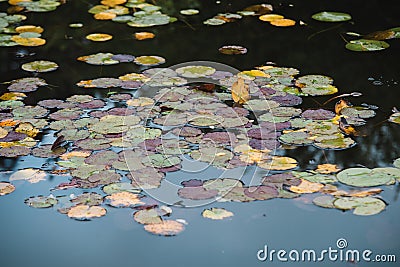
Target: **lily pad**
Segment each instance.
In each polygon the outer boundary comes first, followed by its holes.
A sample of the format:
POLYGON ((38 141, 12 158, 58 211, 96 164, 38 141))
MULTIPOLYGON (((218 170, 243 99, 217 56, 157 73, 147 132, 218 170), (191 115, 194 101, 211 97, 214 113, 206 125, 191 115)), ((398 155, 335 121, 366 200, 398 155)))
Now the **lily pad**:
POLYGON ((58 66, 55 62, 49 61, 42 60, 38 61, 35 61, 23 64, 21 67, 23 70, 31 72, 48 72, 56 70, 58 67, 58 66))
POLYGON ((217 69, 208 66, 196 65, 193 65, 189 66, 181 67, 175 70, 180 76, 187 78, 198 78, 208 76, 214 74, 214 73, 216 70, 217 69))
POLYGON ((43 196, 38 196, 34 197, 31 197, 25 200, 25 202, 28 206, 36 208, 48 208, 53 206, 58 203, 58 200, 55 198, 51 196, 47 197, 43 196))
POLYGON ((247 48, 241 46, 233 45, 228 45, 226 46, 222 46, 224 47, 219 48, 219 52, 223 54, 230 55, 235 55, 246 54, 247 52, 247 48))
POLYGON ((10 176, 9 180, 12 181, 23 180, 27 181, 31 183, 37 183, 46 179, 47 174, 43 171, 38 169, 28 168, 26 169, 20 170, 15 172, 10 176))
POLYGON ((140 200, 140 199, 139 195, 134 193, 124 191, 122 192, 117 192, 105 197, 105 200, 108 205, 115 207, 132 207, 136 205, 143 204, 145 203, 140 200))
POLYGON ((208 218, 214 220, 220 220, 231 217, 234 215, 233 213, 222 208, 213 208, 209 209, 205 209, 202 213, 202 215, 204 218, 208 218))
POLYGON ((152 224, 148 224, 144 226, 144 229, 149 232, 156 235, 169 236, 173 236, 178 234, 184 230, 185 229, 184 224, 181 223, 174 220, 165 220, 161 222, 163 223, 152 224))
POLYGON ((134 213, 134 217, 133 215, 135 221, 141 224, 146 224, 144 225, 151 224, 155 224, 162 223, 162 219, 161 219, 160 215, 155 208, 150 208, 148 209, 143 209, 138 211, 134 213))
POLYGON ((103 192, 110 195, 116 193, 122 192, 139 193, 141 192, 141 190, 134 187, 133 187, 131 183, 121 182, 123 183, 114 183, 107 185, 102 188, 103 192))
POLYGON ((358 40, 354 40, 347 43, 345 47, 349 50, 359 52, 374 51, 378 51, 383 50, 389 47, 390 46, 387 42, 383 41, 371 40, 364 39, 360 39, 358 40))
POLYGON ((138 56, 140 57, 136 57, 134 61, 137 64, 143 66, 154 66, 159 65, 165 63, 165 59, 159 56, 138 56))
POLYGON ((93 218, 101 217, 106 215, 107 211, 105 208, 98 206, 78 205, 69 209, 68 214, 67 212, 68 217, 78 220, 90 220, 93 218))
POLYGON ((178 195, 182 198, 186 199, 199 200, 209 199, 213 198, 218 195, 218 191, 213 189, 207 190, 203 187, 201 186, 197 186, 193 187, 184 187, 179 189, 178 191, 178 195))
POLYGON ((319 21, 328 22, 341 22, 351 20, 352 18, 350 14, 339 12, 332 12, 324 11, 322 12, 317 13, 313 15, 312 14, 312 18, 319 21))
POLYGON ((83 205, 94 206, 101 205, 103 202, 103 197, 99 194, 94 192, 90 192, 90 193, 87 192, 80 195, 76 196, 70 200, 70 201, 76 205, 83 205))
POLYGON ((377 168, 373 169, 363 168, 350 168, 342 171, 337 174, 337 179, 342 183, 353 186, 362 187, 369 187, 383 185, 389 185, 395 183, 395 179, 399 179, 400 175, 400 170, 396 168, 377 168))
POLYGON ((321 207, 328 208, 335 208, 334 201, 337 199, 331 196, 319 196, 313 199, 313 204, 314 204, 321 207))
POLYGON ((373 215, 377 214, 381 212, 386 208, 386 203, 381 200, 377 198, 371 197, 360 197, 362 198, 355 197, 352 197, 348 198, 340 198, 336 199, 333 203, 335 207, 339 209, 346 210, 354 209, 353 214, 358 215, 366 216, 373 215))
POLYGON ((15 190, 15 186, 10 183, 6 182, 0 182, 0 196, 6 195, 11 193, 15 190))

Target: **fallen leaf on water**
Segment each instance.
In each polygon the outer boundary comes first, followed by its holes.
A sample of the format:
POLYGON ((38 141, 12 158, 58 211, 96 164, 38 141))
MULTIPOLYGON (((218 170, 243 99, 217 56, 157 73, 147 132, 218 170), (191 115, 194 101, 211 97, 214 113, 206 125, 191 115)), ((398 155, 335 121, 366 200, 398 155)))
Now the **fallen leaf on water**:
POLYGON ((310 182, 306 180, 302 179, 301 178, 301 183, 297 186, 292 186, 288 189, 291 191, 297 193, 312 193, 320 191, 324 186, 323 184, 319 183, 310 182))
POLYGON ((134 35, 135 39, 140 40, 151 39, 155 37, 155 34, 150 32, 136 32, 134 35))
POLYGON ((112 35, 103 33, 94 33, 86 36, 86 39, 97 42, 107 41, 112 39, 113 37, 112 35))
POLYGON ((244 79, 240 77, 239 77, 236 82, 232 85, 232 89, 231 94, 232 92, 232 97, 233 101, 239 104, 243 104, 247 102, 250 98, 249 91, 249 85, 245 83, 244 79))
POLYGON ((322 174, 328 174, 335 173, 341 170, 342 169, 338 168, 336 164, 321 164, 319 165, 318 165, 316 170, 315 171, 322 174))
POLYGON ((270 24, 274 26, 283 27, 287 27, 294 26, 296 23, 296 21, 290 19, 286 19, 282 18, 283 19, 277 19, 270 21, 270 24))

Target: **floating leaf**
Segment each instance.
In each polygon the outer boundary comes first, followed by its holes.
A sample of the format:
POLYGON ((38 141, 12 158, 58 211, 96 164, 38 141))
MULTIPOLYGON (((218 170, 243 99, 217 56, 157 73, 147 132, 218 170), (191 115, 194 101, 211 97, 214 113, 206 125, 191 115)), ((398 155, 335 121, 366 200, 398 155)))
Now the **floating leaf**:
POLYGON ((207 76, 211 75, 215 73, 216 69, 208 66, 196 65, 193 65, 189 66, 181 67, 175 70, 180 76, 187 78, 198 78, 207 76))
POLYGON ((77 58, 77 60, 85 62, 89 64, 96 65, 107 65, 118 64, 119 62, 118 60, 114 60, 113 57, 114 55, 111 53, 96 53, 98 54, 94 54, 86 56, 81 56, 77 58))
POLYGON ((377 168, 373 169, 363 168, 350 168, 342 171, 337 174, 337 179, 342 183, 353 186, 361 187, 365 187, 383 185, 387 184, 387 185, 395 183, 395 177, 397 180, 400 176, 400 170, 396 168, 377 168))
POLYGON ((301 179, 301 183, 299 185, 290 187, 289 190, 296 193, 312 193, 320 191, 324 186, 323 184, 319 183, 311 182, 307 180, 303 179, 301 179))
POLYGON ((178 234, 183 231, 185 227, 184 226, 183 224, 173 220, 165 220, 161 222, 163 223, 152 224, 148 224, 144 226, 144 229, 149 232, 156 235, 169 236, 173 236, 178 234))
POLYGON ((328 208, 335 208, 334 201, 337 199, 331 196, 319 196, 313 199, 313 204, 314 204, 321 207, 328 208))
POLYGON ((322 174, 327 174, 336 173, 341 170, 341 169, 336 166, 338 165, 332 164, 322 164, 318 165, 316 170, 315 171, 322 174))
POLYGON ((199 10, 195 9, 183 9, 185 10, 180 10, 180 14, 189 16, 190 15, 194 15, 199 14, 199 10))
POLYGON ((115 193, 124 192, 136 193, 140 193, 141 190, 134 187, 133 187, 131 183, 113 183, 108 185, 107 185, 102 188, 103 192, 110 195, 115 193))
POLYGON ((233 45, 228 45, 226 46, 221 46, 223 47, 219 48, 219 52, 223 54, 230 55, 235 55, 246 54, 247 52, 247 48, 241 46, 233 45))
POLYGON ((30 154, 31 152, 30 148, 29 147, 21 146, 14 146, 10 147, 4 147, 0 148, 0 156, 3 157, 15 157, 26 156, 30 154))
POLYGON ((333 203, 335 207, 339 209, 346 210, 354 209, 353 214, 365 216, 378 214, 386 208, 386 203, 381 200, 377 198, 371 197, 367 197, 357 198, 352 197, 348 198, 340 198, 336 199, 333 203))
POLYGON ((94 192, 90 192, 90 193, 87 192, 80 195, 76 196, 70 200, 70 201, 76 205, 83 205, 94 206, 101 205, 103 202, 103 197, 99 194, 94 192))
POLYGON ((244 193, 248 196, 254 199, 259 200, 265 200, 273 198, 278 197, 279 194, 277 189, 274 187, 263 185, 259 185, 261 186, 251 186, 245 189, 244 193))
POLYGON ((86 36, 86 39, 97 42, 107 41, 112 39, 113 37, 112 35, 103 33, 94 33, 86 36))
POLYGON ((266 14, 261 16, 258 18, 262 21, 270 22, 274 20, 283 19, 284 19, 284 16, 277 14, 266 14))
POLYGON ((347 43, 345 47, 349 50, 358 52, 373 51, 378 51, 383 50, 389 47, 390 45, 384 41, 370 40, 364 39, 360 39, 358 40, 354 40, 347 43))
POLYGON ((56 70, 58 67, 58 66, 55 62, 49 61, 42 60, 38 61, 35 61, 23 64, 21 67, 23 70, 33 72, 48 72, 56 70))
POLYGON ((283 19, 275 19, 271 21, 270 22, 271 25, 281 27, 287 27, 294 26, 296 23, 296 21, 289 19, 281 18, 283 19))
POLYGON ((155 34, 150 32, 136 32, 134 35, 135 39, 140 40, 151 39, 155 37, 155 34))
POLYGON ((6 195, 11 193, 15 190, 15 186, 7 182, 0 182, 0 196, 6 195))
POLYGON ((134 220, 139 223, 142 224, 148 225, 151 224, 158 224, 163 222, 159 214, 155 208, 149 208, 151 209, 146 209, 140 210, 134 213, 134 220))
POLYGON ((89 220, 93 218, 105 216, 107 212, 105 208, 98 206, 78 205, 69 209, 68 214, 67 212, 68 217, 78 220, 89 220))
POLYGON ((47 175, 46 174, 44 171, 38 169, 28 168, 29 169, 25 169, 17 171, 12 174, 9 179, 10 181, 25 180, 31 183, 36 183, 45 180, 47 175))
POLYGON ((185 187, 181 188, 178 190, 178 194, 181 198, 188 199, 197 200, 210 199, 215 197, 218 193, 218 191, 213 189, 207 190, 204 187, 200 186, 197 186, 193 187, 185 187))
POLYGON ((154 66, 159 65, 165 63, 165 59, 161 57, 157 56, 138 56, 140 57, 136 57, 134 61, 136 64, 144 66, 154 66))
POLYGON ((332 12, 324 11, 322 12, 317 13, 313 15, 312 14, 312 18, 319 21, 328 22, 341 22, 351 20, 352 18, 350 14, 338 12, 332 12))
POLYGON ((112 194, 108 196, 106 196, 105 200, 108 205, 115 207, 132 207, 136 205, 143 204, 145 203, 141 201, 140 202, 140 198, 138 194, 136 194, 129 192, 123 191, 125 192, 117 192, 112 194))
POLYGON ((234 215, 233 213, 222 208, 213 208, 209 209, 205 209, 202 213, 202 215, 204 218, 208 218, 214 220, 220 220, 231 217, 234 215))
POLYGON ((53 206, 58 203, 58 200, 55 198, 51 196, 47 197, 43 196, 39 196, 35 197, 31 197, 25 200, 25 202, 28 206, 36 208, 48 208, 53 206))
POLYGON ((258 163, 258 167, 269 170, 287 170, 291 169, 296 168, 298 163, 295 159, 288 157, 274 156, 273 155, 272 160, 268 160, 262 161, 258 163))
POLYGON ((11 37, 11 40, 18 44, 23 46, 34 47, 44 45, 46 42, 46 40, 38 37, 25 38, 19 35, 15 35, 11 37))
POLYGON ((249 91, 249 85, 245 83, 243 78, 238 78, 238 79, 232 86, 232 97, 233 101, 239 104, 243 104, 247 102, 250 98, 249 91))

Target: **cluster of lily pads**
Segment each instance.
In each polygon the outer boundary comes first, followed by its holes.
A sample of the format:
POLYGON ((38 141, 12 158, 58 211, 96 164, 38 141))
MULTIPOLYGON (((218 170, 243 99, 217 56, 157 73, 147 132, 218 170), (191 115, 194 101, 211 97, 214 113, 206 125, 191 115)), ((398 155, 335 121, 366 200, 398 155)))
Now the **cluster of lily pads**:
POLYGON ((132 27, 148 27, 168 24, 177 20, 176 18, 168 16, 160 11, 161 7, 156 5, 150 4, 143 0, 102 0, 100 5, 96 5, 90 8, 88 12, 93 15, 95 19, 100 20, 111 20, 115 22, 121 23, 125 23, 132 27))
MULTIPOLYGON (((0 195, 10 194, 15 188, 14 183, 23 180, 34 183, 44 180, 50 173, 64 180, 47 196, 33 196, 25 200, 26 205, 38 208, 55 207, 61 213, 78 220, 88 220, 106 215, 108 207, 137 209, 133 216, 149 232, 162 235, 175 235, 184 229, 186 221, 181 219, 169 219, 172 209, 152 199, 152 189, 163 188, 166 180, 175 185, 177 202, 184 206, 203 203, 234 201, 241 202, 257 201, 275 198, 294 198, 303 194, 320 192, 325 195, 314 200, 315 205, 345 210, 353 208, 356 215, 377 214, 385 208, 385 202, 371 195, 378 194, 381 190, 344 191, 337 188, 339 183, 353 187, 371 187, 394 184, 400 177, 399 160, 394 161, 395 167, 369 169, 365 168, 352 168, 341 171, 334 165, 321 165, 315 170, 301 171, 296 159, 277 154, 289 146, 312 145, 322 149, 348 149, 356 143, 340 125, 340 120, 344 117, 349 125, 356 126, 366 123, 366 119, 375 116, 375 111, 369 107, 353 106, 347 102, 336 107, 335 112, 328 109, 301 109, 302 97, 334 94, 339 91, 333 84, 333 78, 321 75, 299 75, 299 71, 293 68, 266 66, 234 73, 204 64, 182 66, 175 68, 151 68, 139 73, 128 73, 117 78, 107 77, 78 82, 79 87, 94 88, 132 89, 142 87, 142 92, 154 90, 156 94, 145 96, 123 92, 110 94, 107 99, 97 99, 90 95, 74 95, 64 99, 44 99, 32 107, 22 102, 28 93, 47 85, 44 79, 37 77, 28 77, 7 82, 8 92, 0 96, 0 156, 13 158, 31 155, 38 158, 53 159, 55 168, 47 170, 31 168, 19 170, 11 174, 8 180, 0 183, 0 195), (268 172, 257 185, 246 184, 239 178, 223 177, 208 179, 187 179, 179 183, 168 177, 172 172, 183 175, 188 161, 199 162, 206 166, 222 170, 254 166, 268 172), (51 143, 43 143, 39 137, 44 133, 57 139, 51 143), (58 194, 66 190, 83 190, 82 194, 58 194), (96 193, 100 186, 104 194, 96 193)), ((92 64, 110 64, 135 60, 133 56, 104 53, 80 58, 92 64)), ((46 61, 37 61, 23 64, 22 69, 39 73, 57 69, 57 63, 46 61)), ((219 219, 231 217, 232 213, 223 209, 213 208, 202 213, 205 218, 219 219)))
POLYGON ((25 46, 40 46, 45 44, 46 40, 40 37, 44 30, 42 27, 33 25, 20 25, 21 22, 28 18, 24 15, 17 14, 11 15, 6 14, 8 13, 0 13, 0 46, 14 46, 18 45, 25 46))

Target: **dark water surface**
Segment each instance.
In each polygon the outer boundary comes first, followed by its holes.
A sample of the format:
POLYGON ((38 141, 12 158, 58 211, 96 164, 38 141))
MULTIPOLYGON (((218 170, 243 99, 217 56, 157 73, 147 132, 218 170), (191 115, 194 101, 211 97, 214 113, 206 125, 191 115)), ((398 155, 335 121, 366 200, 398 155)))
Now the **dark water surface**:
MULTIPOLYGON (((259 1, 223 1, 219 5, 212 1, 157 1, 165 13, 178 16, 180 9, 193 7, 201 10, 198 16, 184 18, 187 23, 179 22, 164 26, 148 29, 156 34, 156 39, 141 42, 133 40, 132 33, 142 30, 111 22, 95 21, 86 11, 98 1, 70 0, 52 13, 28 13, 27 24, 41 25, 45 30, 43 35, 47 42, 46 46, 26 49, 36 55, 26 58, 17 58, 16 54, 21 48, 0 48, 0 82, 28 76, 19 65, 37 59, 55 60, 61 67, 55 72, 41 75, 52 87, 29 94, 26 103, 35 103, 40 100, 54 98, 62 99, 74 94, 92 94, 97 97, 105 96, 107 91, 83 90, 74 85, 77 81, 99 77, 115 76, 142 70, 133 64, 121 64, 114 66, 92 66, 76 61, 76 57, 101 52, 126 53, 136 55, 158 55, 166 58, 165 67, 189 61, 202 60, 219 62, 243 70, 272 61, 278 65, 298 68, 301 74, 324 74, 334 78, 334 83, 342 93, 357 91, 363 92, 364 96, 353 100, 354 104, 366 103, 380 106, 376 117, 368 121, 364 129, 368 136, 357 138, 358 146, 344 151, 322 151, 312 147, 299 148, 286 153, 299 161, 301 169, 310 168, 310 160, 318 164, 328 162, 344 167, 353 167, 359 164, 372 168, 390 166, 394 159, 400 157, 400 126, 384 121, 390 116, 392 107, 400 107, 400 39, 389 40, 391 47, 381 52, 359 53, 349 51, 344 48, 347 31, 366 33, 400 26, 400 5, 395 1, 331 1, 327 0, 309 1, 271 1, 278 13, 290 18, 305 21, 308 25, 289 28, 275 28, 252 17, 215 27, 207 27, 201 22, 221 12, 237 11, 259 1), (332 24, 313 21, 310 15, 323 10, 349 12, 353 18, 352 23, 332 24), (248 48, 248 54, 241 56, 226 56, 219 53, 217 48, 228 44, 238 44, 248 48), (112 33, 115 39, 104 43, 92 43, 85 40, 86 34, 98 31, 112 33), (84 22, 84 28, 78 30, 67 27, 72 22, 84 22), (382 85, 374 85, 375 80, 381 81, 382 85)), ((352 215, 350 211, 344 212, 316 207, 311 202, 313 196, 304 196, 293 200, 278 199, 245 203, 219 203, 197 208, 174 208, 173 218, 184 218, 189 224, 180 235, 168 238, 151 235, 143 230, 143 226, 133 221, 131 209, 109 209, 106 217, 88 222, 80 222, 70 219, 52 209, 37 210, 29 207, 22 201, 33 195, 47 194, 49 189, 60 183, 54 179, 36 184, 18 184, 16 192, 0 198, 0 267, 79 266, 269 266, 289 264, 276 261, 259 262, 256 253, 266 245, 275 250, 308 249, 321 250, 336 247, 337 238, 346 238, 349 249, 370 250, 375 254, 395 254, 400 262, 400 210, 398 197, 399 185, 381 187, 385 190, 381 195, 388 204, 387 209, 379 215, 365 217, 352 215), (236 214, 231 220, 215 221, 201 218, 201 210, 215 206, 224 207, 236 214)), ((398 266, 398 263, 354 263, 326 260, 321 263, 294 262, 294 266, 398 266)), ((38 167, 32 156, 14 160, 1 159, 0 167, 4 170, 38 167)), ((306 100, 302 107, 318 107, 312 100, 306 100)), ((0 1, 0 10, 6 10, 8 4, 0 1)), ((316 97, 316 101, 323 102, 330 97, 316 97)))

